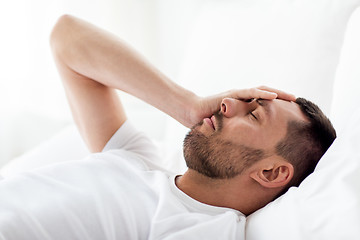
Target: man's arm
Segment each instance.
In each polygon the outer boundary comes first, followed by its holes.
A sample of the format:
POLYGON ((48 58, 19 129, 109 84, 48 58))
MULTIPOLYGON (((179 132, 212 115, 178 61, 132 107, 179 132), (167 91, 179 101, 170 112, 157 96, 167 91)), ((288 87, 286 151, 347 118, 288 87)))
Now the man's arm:
POLYGON ((273 89, 262 88, 267 91, 258 89, 234 90, 211 97, 202 98, 174 83, 123 42, 115 36, 80 19, 67 15, 60 17, 51 34, 51 45, 55 59, 75 121, 84 140, 92 152, 101 151, 106 143, 115 132, 126 120, 126 115, 114 89, 119 89, 137 97, 150 104, 174 118, 184 125, 190 127, 218 110, 223 97, 245 98, 258 98, 271 99, 279 97, 293 101, 294 97, 279 91, 272 93, 273 89))
POLYGON ((74 119, 81 134, 91 151, 101 151, 106 143, 114 133, 124 122, 126 118, 123 108, 114 89, 119 89, 129 93, 145 101, 167 113, 177 119, 183 119, 184 109, 189 107, 196 100, 197 96, 175 84, 117 38, 109 33, 75 17, 65 15, 60 18, 53 30, 51 37, 51 44, 58 69, 61 76, 74 119))

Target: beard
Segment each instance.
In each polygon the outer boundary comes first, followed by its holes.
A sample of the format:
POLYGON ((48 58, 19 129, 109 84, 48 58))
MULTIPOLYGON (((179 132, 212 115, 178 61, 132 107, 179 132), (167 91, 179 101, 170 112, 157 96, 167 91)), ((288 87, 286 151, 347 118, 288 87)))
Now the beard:
POLYGON ((215 114, 216 121, 218 124, 217 128, 214 133, 209 136, 206 136, 196 129, 196 128, 204 123, 202 122, 194 126, 185 137, 183 147, 184 157, 188 168, 196 171, 201 174, 214 179, 228 179, 236 177, 255 162, 264 158, 265 156, 264 150, 252 148, 239 143, 235 143, 231 141, 222 139, 223 115, 215 114))

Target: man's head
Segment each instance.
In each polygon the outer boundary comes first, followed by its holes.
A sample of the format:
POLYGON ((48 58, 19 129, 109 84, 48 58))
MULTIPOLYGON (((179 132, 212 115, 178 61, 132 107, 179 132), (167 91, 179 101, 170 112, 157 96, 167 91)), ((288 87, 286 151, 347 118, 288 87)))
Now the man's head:
POLYGON ((194 126, 184 140, 184 156, 188 167, 207 177, 214 179, 231 179, 243 174, 246 174, 265 188, 277 188, 275 196, 287 190, 289 186, 297 185, 309 174, 313 171, 317 163, 336 137, 335 131, 330 122, 316 105, 302 98, 298 98, 295 103, 276 99, 271 101, 254 99, 246 101, 227 98, 222 101, 221 111, 213 116, 194 126))
POLYGON ((295 172, 293 177, 288 186, 298 186, 306 176, 313 172, 318 162, 322 156, 327 150, 335 139, 336 137, 336 132, 328 118, 324 115, 317 105, 303 98, 297 98, 296 102, 308 120, 307 122, 295 121, 288 121, 287 133, 284 139, 277 143, 276 148, 277 154, 291 163, 294 167, 295 172))

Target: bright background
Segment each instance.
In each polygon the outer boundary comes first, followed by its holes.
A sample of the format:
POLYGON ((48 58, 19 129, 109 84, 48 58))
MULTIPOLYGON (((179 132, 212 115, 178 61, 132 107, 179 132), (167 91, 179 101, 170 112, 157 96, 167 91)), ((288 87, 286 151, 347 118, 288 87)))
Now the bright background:
MULTIPOLYGON (((198 0, 184 0, 180 1, 168 0, 37 0, 30 1, 24 0, 0 1, 0 27, 1 31, 0 48, 0 109, 1 113, 0 122, 0 166, 9 160, 49 138, 65 126, 72 123, 71 116, 59 77, 53 62, 49 46, 49 34, 58 17, 65 13, 69 13, 89 21, 118 35, 174 80, 177 79, 178 69, 183 53, 183 45, 188 27, 198 8, 202 2, 198 0)), ((153 116, 153 120, 161 123, 165 118, 164 114, 155 112, 152 108, 143 104, 130 96, 122 96, 128 109, 139 109, 135 111, 127 111, 129 116, 136 121, 138 112, 150 111, 153 116)), ((146 123, 142 120, 138 126, 145 129, 156 138, 161 138, 163 133, 152 128, 148 128, 146 123)))
MULTIPOLYGON (((132 46, 174 81, 179 81, 179 75, 185 52, 185 48, 192 24, 203 4, 211 0, 67 0, 13 0, 0 2, 0 28, 1 32, 0 47, 0 166, 17 156, 45 141, 65 127, 72 124, 71 116, 59 77, 50 52, 49 41, 50 32, 58 17, 65 13, 72 14, 91 22, 116 34, 132 46)), ((343 108, 344 98, 348 97, 354 105, 360 88, 358 64, 360 52, 358 44, 360 37, 358 31, 351 31, 346 35, 345 42, 351 42, 351 48, 344 48, 341 57, 345 59, 340 65, 340 78, 348 81, 335 82, 334 101, 331 116, 335 123, 346 118, 348 108, 343 108)), ((151 107, 124 93, 120 93, 130 118, 141 129, 152 135, 156 139, 163 139, 165 134, 171 135, 171 131, 165 131, 163 126, 168 119, 164 114, 156 111, 151 107), (154 121, 159 128, 153 128, 154 121), (143 117, 150 114, 151 118, 143 117)), ((217 93, 219 87, 215 83, 212 90, 217 93)))

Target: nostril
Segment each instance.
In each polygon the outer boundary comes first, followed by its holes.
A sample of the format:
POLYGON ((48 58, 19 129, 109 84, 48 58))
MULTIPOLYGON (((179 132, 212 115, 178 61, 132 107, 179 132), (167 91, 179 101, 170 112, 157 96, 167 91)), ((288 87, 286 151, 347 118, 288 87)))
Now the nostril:
POLYGON ((226 106, 223 102, 221 105, 221 109, 223 113, 224 112, 225 114, 226 110, 226 106))

